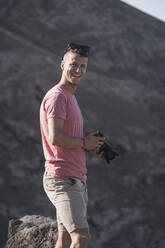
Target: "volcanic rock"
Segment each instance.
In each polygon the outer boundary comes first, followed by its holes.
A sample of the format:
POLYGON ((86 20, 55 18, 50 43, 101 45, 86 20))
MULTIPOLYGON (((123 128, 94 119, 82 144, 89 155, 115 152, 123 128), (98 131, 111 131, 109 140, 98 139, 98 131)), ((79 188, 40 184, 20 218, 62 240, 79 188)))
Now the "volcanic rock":
POLYGON ((7 243, 6 248, 54 248, 57 240, 57 228, 56 221, 55 221, 50 218, 33 215, 30 216, 25 216, 19 219, 15 220, 14 219, 10 220, 9 224, 8 233, 8 239, 7 243))

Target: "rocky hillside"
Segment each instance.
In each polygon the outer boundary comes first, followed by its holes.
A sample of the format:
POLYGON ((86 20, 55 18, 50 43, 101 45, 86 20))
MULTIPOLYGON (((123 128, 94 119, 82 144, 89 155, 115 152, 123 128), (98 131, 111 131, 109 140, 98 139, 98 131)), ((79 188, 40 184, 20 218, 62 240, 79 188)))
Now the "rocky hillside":
POLYGON ((77 91, 76 95, 84 116, 86 131, 99 129, 103 131, 120 152, 120 157, 108 166, 103 162, 93 157, 87 156, 89 199, 89 222, 91 229, 92 239, 91 248, 164 248, 165 244, 164 228, 165 224, 165 202, 164 198, 165 190, 165 133, 164 129, 165 121, 164 109, 165 105, 165 69, 165 24, 117 0, 102 1, 74 0, 67 1, 43 0, 0 0, 0 87, 1 91, 0 104, 0 161, 1 165, 0 182, 0 248, 6 243, 8 221, 13 218, 19 218, 25 215, 41 215, 48 217, 55 218, 55 212, 53 206, 49 202, 42 188, 42 177, 44 169, 44 164, 39 125, 39 107, 44 95, 60 78, 61 73, 59 65, 63 51, 69 41, 87 44, 91 45, 92 50, 86 77, 77 91))

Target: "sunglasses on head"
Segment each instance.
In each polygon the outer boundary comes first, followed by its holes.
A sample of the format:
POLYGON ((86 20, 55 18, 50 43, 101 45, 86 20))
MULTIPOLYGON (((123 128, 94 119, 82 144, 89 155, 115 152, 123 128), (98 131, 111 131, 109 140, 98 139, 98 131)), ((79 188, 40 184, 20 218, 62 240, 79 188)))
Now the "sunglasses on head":
POLYGON ((77 50, 80 55, 87 57, 89 56, 90 48, 89 46, 77 44, 75 43, 69 43, 67 47, 67 48, 66 52, 72 50, 77 50))

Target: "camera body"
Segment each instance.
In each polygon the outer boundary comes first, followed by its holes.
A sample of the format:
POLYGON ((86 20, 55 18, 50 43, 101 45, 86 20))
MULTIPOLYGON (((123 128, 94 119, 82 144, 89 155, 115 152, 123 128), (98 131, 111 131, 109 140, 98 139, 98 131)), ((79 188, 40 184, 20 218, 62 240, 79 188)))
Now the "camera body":
MULTIPOLYGON (((107 141, 104 141, 104 143, 100 148, 98 152, 99 155, 103 150, 103 156, 108 164, 109 162, 110 164, 110 160, 112 160, 117 156, 119 156, 119 154, 112 146, 109 141, 105 140, 107 141)), ((99 131, 94 135, 100 137, 104 137, 104 134, 99 131)))

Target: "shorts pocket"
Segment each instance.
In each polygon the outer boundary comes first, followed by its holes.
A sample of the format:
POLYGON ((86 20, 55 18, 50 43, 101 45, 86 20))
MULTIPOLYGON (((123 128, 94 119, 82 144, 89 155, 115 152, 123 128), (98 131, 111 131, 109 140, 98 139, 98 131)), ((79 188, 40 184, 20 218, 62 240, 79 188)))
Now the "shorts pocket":
POLYGON ((44 187, 46 191, 54 191, 56 192, 65 191, 67 190, 75 184, 74 179, 70 178, 69 179, 53 178, 45 177, 44 183, 44 187))
POLYGON ((44 178, 44 189, 47 191, 55 191, 55 179, 53 178, 44 178))
POLYGON ((55 184, 56 192, 65 191, 69 190, 75 183, 75 180, 71 178, 67 178, 69 179, 59 179, 55 180, 55 184))

